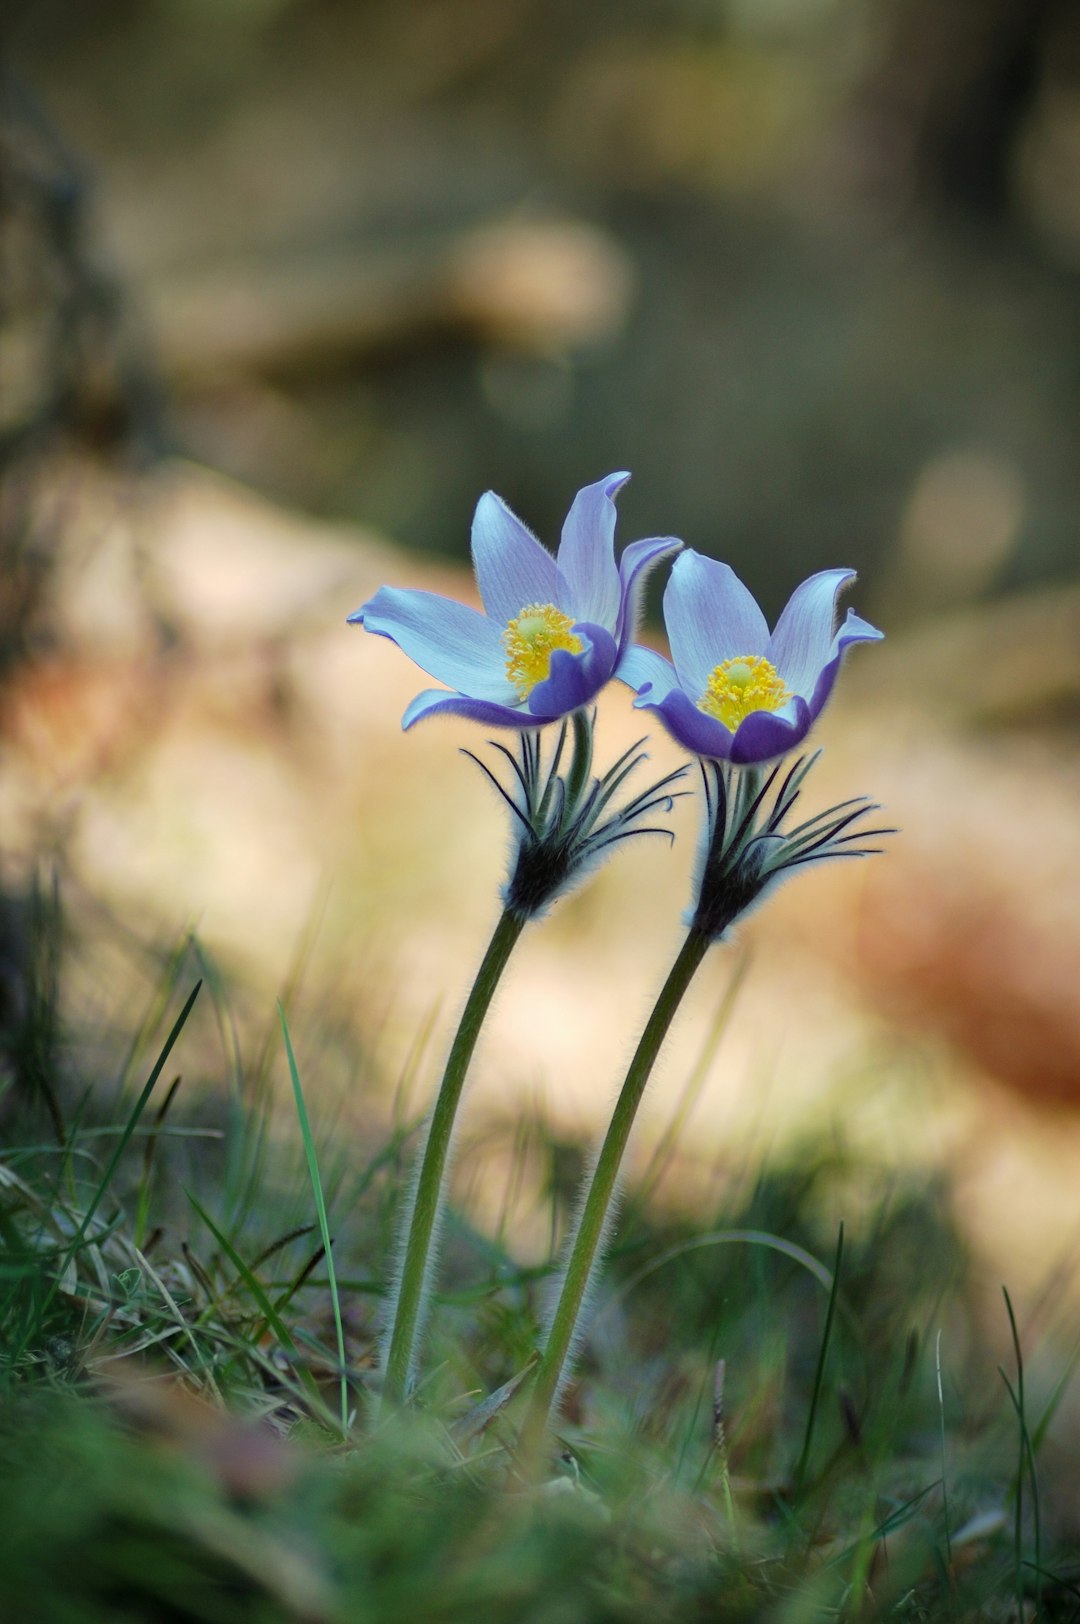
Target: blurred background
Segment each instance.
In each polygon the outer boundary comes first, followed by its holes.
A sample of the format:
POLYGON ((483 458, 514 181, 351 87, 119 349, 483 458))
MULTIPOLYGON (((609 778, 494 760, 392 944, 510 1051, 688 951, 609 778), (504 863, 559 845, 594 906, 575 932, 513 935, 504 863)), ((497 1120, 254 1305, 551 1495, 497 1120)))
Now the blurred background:
MULTIPOLYGON (((446 1029, 493 918, 504 836, 499 807, 456 748, 477 738, 447 723, 401 738, 398 716, 422 680, 395 649, 342 623, 383 580, 469 595, 468 526, 478 493, 493 487, 552 545, 575 489, 619 467, 635 474, 620 502, 622 539, 667 532, 733 563, 773 617, 805 573, 841 563, 860 570, 856 607, 888 631, 884 647, 858 651, 821 733, 820 799, 872 791, 904 831, 873 866, 795 881, 704 978, 647 1108, 641 1144, 657 1144, 738 970, 739 996, 666 1162, 668 1199, 692 1199, 726 1157, 792 1154, 809 1120, 880 1159, 948 1167, 958 1213, 991 1278, 1070 1279, 1080 1238, 1080 759, 1080 13, 1062 0, 546 0, 7 0, 0 117, 0 835, 5 893, 2 1008, 9 1028, 27 1017, 27 917, 45 874, 58 874, 66 913, 67 1015, 83 1034, 130 1031, 167 936, 194 925, 225 970, 241 1027, 304 967, 313 1078, 330 1111, 378 1113, 431 1090, 446 1029)), ((478 1066, 475 1107, 493 1166, 525 1100, 571 1136, 594 1132, 677 933, 696 815, 683 803, 676 852, 631 850, 525 943, 478 1066)), ((634 736, 625 693, 606 699, 600 725, 612 755, 634 736)), ((461 1195, 483 1221, 494 1185, 473 1179, 461 1195)), ((72 1041, 62 1056, 76 1083, 90 1063, 72 1041)), ((654 740, 660 770, 678 756, 654 740)))
POLYGON ((308 512, 370 523, 410 546, 460 556, 477 491, 494 486, 551 535, 570 491, 614 465, 635 471, 625 517, 639 534, 671 529, 745 567, 769 558, 758 585, 775 613, 796 573, 841 557, 864 572, 863 596, 891 613, 1071 574, 1080 473, 1076 450, 1080 242, 1080 23, 1063 0, 963 0, 952 6, 845 0, 601 0, 589 7, 532 0, 155 0, 151 3, 12 3, 4 122, 6 199, 7 319, 20 318, 5 360, 5 427, 30 427, 44 300, 83 297, 82 317, 112 331, 82 332, 84 380, 113 429, 187 454, 308 512))

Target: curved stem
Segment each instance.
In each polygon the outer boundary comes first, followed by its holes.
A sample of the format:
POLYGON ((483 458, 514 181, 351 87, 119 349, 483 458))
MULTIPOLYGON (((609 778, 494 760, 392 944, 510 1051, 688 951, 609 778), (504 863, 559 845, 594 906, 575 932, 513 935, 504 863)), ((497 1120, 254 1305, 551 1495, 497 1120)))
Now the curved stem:
POLYGON ((535 1457, 544 1437, 550 1409, 557 1393, 576 1330, 582 1306, 604 1236, 608 1214, 622 1160, 640 1101, 654 1064, 679 1005, 710 945, 708 937, 691 928, 666 980, 638 1044, 601 1147, 564 1274, 560 1296, 533 1385, 518 1457, 526 1463, 535 1457))
POLYGON ((576 811, 591 772, 593 749, 593 727, 591 714, 583 708, 572 713, 574 747, 570 770, 567 775, 566 790, 565 816, 568 822, 576 811))
POLYGON ((468 997, 447 1060, 428 1132, 408 1214, 405 1245, 384 1372, 383 1409, 402 1404, 407 1396, 414 1369, 430 1266, 431 1243, 442 1201, 446 1167, 457 1108, 477 1038, 499 980, 526 921, 507 909, 500 917, 468 997))

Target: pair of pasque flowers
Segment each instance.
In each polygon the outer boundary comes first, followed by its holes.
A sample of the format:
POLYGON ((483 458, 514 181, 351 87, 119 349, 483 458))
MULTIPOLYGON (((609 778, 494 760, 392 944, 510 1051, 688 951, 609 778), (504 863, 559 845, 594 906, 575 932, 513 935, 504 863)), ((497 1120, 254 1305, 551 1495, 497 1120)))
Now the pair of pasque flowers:
POLYGON ((834 569, 813 575, 795 591, 771 634, 757 603, 728 566, 685 549, 671 536, 634 541, 615 560, 615 497, 629 475, 618 473, 580 490, 572 505, 554 558, 493 492, 480 498, 472 529, 472 551, 484 612, 431 593, 383 587, 350 620, 395 643, 445 688, 426 690, 406 707, 404 727, 440 711, 517 731, 518 752, 491 741, 514 771, 509 790, 475 757, 513 813, 515 834, 503 910, 450 1052, 414 1187, 385 1353, 384 1394, 393 1404, 407 1397, 413 1380, 453 1122, 478 1027, 518 933, 619 843, 639 833, 658 833, 651 815, 669 811, 683 766, 614 809, 619 791, 643 758, 634 745, 601 777, 593 777, 592 701, 613 677, 635 689, 637 707, 656 711, 671 734, 701 762, 705 815, 687 936, 639 1042, 588 1187, 537 1372, 526 1427, 542 1431, 570 1355, 634 1116, 667 1027, 704 954, 790 870, 829 858, 869 855, 864 815, 876 807, 861 796, 789 826, 813 758, 783 759, 802 742, 829 697, 846 648, 882 634, 851 612, 836 630, 836 599, 854 572, 834 569), (633 642, 647 572, 659 559, 678 551, 663 602, 673 662, 633 642), (547 724, 561 722, 551 759, 545 764, 537 735, 547 724), (562 770, 564 744, 573 730, 570 766, 562 770))
POLYGON ((349 619, 396 643, 416 664, 447 688, 425 690, 407 706, 403 727, 440 711, 519 730, 538 729, 588 706, 612 677, 636 690, 635 707, 655 711, 677 741, 698 757, 747 768, 775 761, 800 744, 829 698, 846 648, 883 635, 851 610, 836 629, 836 598, 855 572, 840 568, 814 574, 795 590, 771 634, 760 607, 729 566, 685 548, 672 536, 630 542, 615 564, 615 497, 630 475, 618 472, 578 492, 565 522, 555 558, 492 491, 478 502, 472 529, 473 561, 485 613, 430 592, 383 587, 349 619), (652 565, 678 551, 663 600, 672 661, 634 642, 643 588, 652 565))

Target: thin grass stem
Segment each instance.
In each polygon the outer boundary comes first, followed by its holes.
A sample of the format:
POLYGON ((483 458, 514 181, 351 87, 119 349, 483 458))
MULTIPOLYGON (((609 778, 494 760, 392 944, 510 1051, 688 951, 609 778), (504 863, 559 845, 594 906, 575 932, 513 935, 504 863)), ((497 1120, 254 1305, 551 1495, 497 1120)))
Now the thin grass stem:
POLYGON ((947 1473, 945 1411, 941 1356, 942 1332, 939 1327, 935 1342, 935 1369, 938 1404, 940 1457, 941 1461, 941 1483, 947 1569, 951 1574, 952 1562, 952 1553, 947 1473))
MULTIPOLYGON (((190 993, 168 1036, 148 1079, 136 1101, 120 1138, 77 1229, 58 1266, 37 1314, 38 1324, 42 1323, 70 1264, 82 1247, 98 1209, 108 1189, 120 1161, 198 996, 203 983, 200 978, 190 993)), ((17 1357, 23 1351, 20 1346, 17 1357)))
POLYGON ((839 1225, 837 1245, 832 1274, 832 1287, 829 1298, 802 1449, 796 1469, 794 1483, 794 1498, 797 1502, 801 1497, 807 1469, 823 1382, 825 1368, 837 1303, 843 1254, 844 1236, 844 1224, 839 1225))
POLYGON ((316 1210, 323 1251, 325 1255, 338 1352, 339 1368, 342 1437, 347 1440, 349 1428, 349 1403, 344 1332, 339 1291, 337 1283, 326 1205, 314 1142, 300 1078, 284 1010, 279 1001, 278 1009, 306 1159, 316 1210))
POLYGON ((1041 1585, 1041 1521, 1038 1482, 1033 1445, 1026 1418, 1023 1352, 1014 1310, 1008 1290, 1003 1286, 1003 1295, 1008 1315, 1017 1369, 1015 1391, 1004 1371, 999 1369, 1018 1419, 1020 1438, 1019 1460, 1017 1469, 1014 1526, 1018 1617, 1023 1617, 1023 1569, 1025 1565, 1033 1565, 1036 1573, 1036 1595, 1035 1618, 1040 1617, 1042 1610, 1041 1585), (1026 1465, 1031 1487, 1034 1549, 1034 1564, 1025 1564, 1023 1556, 1022 1488, 1026 1465))
MULTIPOLYGON (((317 1415, 323 1410, 317 1384, 311 1372, 302 1364, 299 1350, 290 1330, 278 1313, 265 1288, 222 1230, 190 1190, 184 1190, 187 1198, 245 1284, 262 1315, 265 1322, 273 1331, 282 1349, 290 1356, 300 1382, 307 1390, 307 1397, 317 1415)), ((258 1336, 252 1334, 244 1350, 249 1353, 257 1346, 258 1336)))

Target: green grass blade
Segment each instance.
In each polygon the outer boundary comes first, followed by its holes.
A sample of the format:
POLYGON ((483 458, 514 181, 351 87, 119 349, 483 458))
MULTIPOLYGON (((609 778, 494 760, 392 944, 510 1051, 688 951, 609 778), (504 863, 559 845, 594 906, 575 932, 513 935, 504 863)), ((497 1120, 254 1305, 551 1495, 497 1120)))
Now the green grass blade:
POLYGON ((938 1329, 935 1346, 935 1369, 938 1406, 940 1459, 941 1461, 941 1482, 947 1567, 951 1572, 952 1562, 952 1550, 946 1464, 946 1447, 947 1443, 941 1353, 942 1331, 938 1329))
POLYGON ((40 1321, 55 1295, 68 1265, 80 1249, 134 1131, 196 1001, 202 985, 201 979, 195 984, 170 1032, 153 1068, 134 1106, 104 1173, 84 1214, 75 1235, 59 1265, 55 1276, 41 1308, 40 1321))
POLYGON ((835 1314, 840 1279, 844 1240, 844 1226, 842 1221, 838 1232, 837 1246, 826 1316, 803 1444, 795 1475, 794 1497, 796 1501, 801 1498, 823 1382, 826 1361, 835 1314))
MULTIPOLYGON (((313 1255, 304 1263, 296 1277, 286 1285, 275 1301, 275 1307, 280 1314, 298 1291, 310 1282, 315 1269, 325 1254, 321 1243, 313 1255)), ((329 1288, 329 1278, 322 1281, 324 1288, 329 1288)))
POLYGON ((277 1006, 283 1034, 300 1127, 326 1261, 339 1358, 342 1437, 347 1439, 349 1427, 349 1412, 344 1331, 326 1207, 316 1152, 297 1065, 283 1007, 279 1002, 277 1006))
MULTIPOLYGON (((672 1262, 694 1251, 718 1245, 742 1244, 773 1251, 788 1258, 808 1272, 829 1295, 835 1291, 835 1278, 816 1258, 794 1243, 765 1231, 757 1230, 731 1229, 714 1231, 682 1241, 664 1251, 639 1269, 610 1294, 592 1321, 594 1332, 605 1316, 621 1306, 639 1285, 672 1262)), ((520 1285, 548 1278, 557 1271, 557 1265, 545 1264, 500 1275, 502 1282, 520 1285)), ((470 1301, 471 1297, 443 1293, 439 1300, 470 1301)), ((485 1286, 480 1293, 473 1292, 471 1296, 490 1294, 485 1286)), ((612 1257, 620 1256, 620 1248, 612 1248, 612 1257)))
POLYGON ((1018 1419, 1020 1434, 1020 1449, 1016 1483, 1015 1528, 1015 1544, 1017 1571, 1017 1601, 1019 1616, 1023 1617, 1023 1568, 1026 1564, 1022 1553, 1022 1488, 1024 1471, 1026 1466, 1031 1488, 1034 1549, 1034 1567, 1036 1574, 1036 1599, 1035 1616, 1040 1617, 1042 1610, 1042 1572, 1040 1504, 1034 1450, 1026 1418, 1023 1354, 1015 1314, 1007 1288, 1002 1287, 1008 1316, 1017 1369, 1017 1381, 1015 1391, 1004 1370, 1000 1371, 1018 1419))
POLYGON ((300 1351, 292 1334, 278 1313, 266 1289, 217 1224, 190 1190, 185 1189, 186 1197, 242 1279, 265 1319, 283 1347, 296 1363, 297 1374, 321 1410, 322 1404, 317 1385, 310 1371, 302 1365, 300 1351))
POLYGON ((142 1174, 137 1194, 134 1224, 134 1242, 137 1248, 142 1249, 148 1232, 151 1196, 151 1177, 158 1141, 168 1112, 181 1084, 181 1078, 178 1074, 171 1084, 157 1113, 145 1145, 142 1174))
POLYGON ((107 1190, 118 1165, 194 1005, 203 984, 201 979, 195 984, 173 1026, 129 1117, 101 1181, 92 1199, 72 1245, 72 1254, 80 1244, 107 1190))
POLYGON ((1032 1453, 1037 1455, 1068 1386, 1080 1360, 1080 1343, 1076 1344, 1052 1391, 1041 1416, 1031 1436, 1032 1453))

